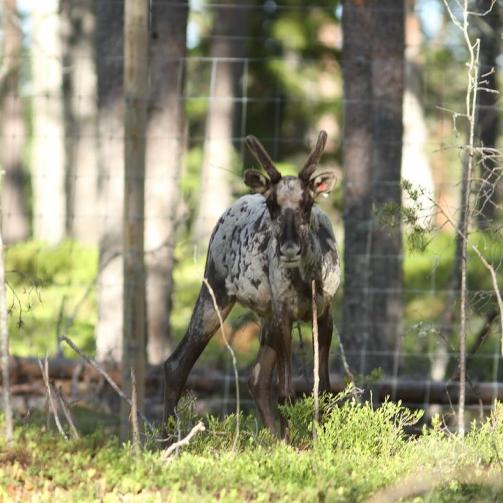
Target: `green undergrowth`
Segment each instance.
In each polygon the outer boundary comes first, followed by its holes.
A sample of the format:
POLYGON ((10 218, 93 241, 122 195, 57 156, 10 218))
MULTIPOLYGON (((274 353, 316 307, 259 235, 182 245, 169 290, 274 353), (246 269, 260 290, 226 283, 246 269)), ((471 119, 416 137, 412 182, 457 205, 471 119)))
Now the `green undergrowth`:
MULTIPOLYGON (((95 247, 85 246, 73 241, 66 241, 54 247, 37 241, 29 241, 9 247, 6 251, 6 269, 9 315, 9 329, 11 337, 11 353, 21 356, 42 356, 47 353, 51 355, 57 351, 57 334, 63 332, 68 325, 68 334, 82 349, 93 354, 95 348, 94 331, 97 318, 96 311, 96 295, 93 287, 97 272, 98 255, 95 247)), ((63 348, 67 356, 76 356, 67 348, 63 348)))
MULTIPOLYGON (((174 501, 363 501, 372 496, 383 496, 383 492, 402 495, 403 501, 501 501, 503 497, 500 455, 503 451, 503 405, 496 404, 492 415, 479 425, 474 423, 464 439, 448 432, 437 417, 431 426, 412 436, 409 432, 421 415, 389 401, 375 409, 367 403, 361 404, 347 392, 336 397, 321 397, 322 416, 313 441, 312 428, 313 398, 306 398, 280 410, 289 424, 289 441, 280 441, 259 426, 253 416, 241 416, 241 429, 236 451, 232 450, 237 417, 232 415, 221 421, 213 417, 202 418, 206 428, 169 460, 163 459, 153 440, 148 438, 144 449, 138 455, 129 444, 120 444, 117 438, 104 430, 95 431, 78 440, 66 441, 36 423, 16 427, 14 445, 0 444, 0 498, 4 501, 174 501)), ((181 434, 185 435, 199 418, 181 414, 181 434)))
MULTIPOLYGON (((22 356, 35 356, 54 355, 57 349, 57 332, 61 333, 68 322, 68 333, 76 343, 88 353, 93 355, 95 347, 95 328, 97 321, 97 307, 95 286, 98 260, 97 247, 85 246, 74 241, 66 241, 54 248, 34 240, 8 247, 6 255, 10 315, 11 353, 22 356)), ((433 352, 439 340, 438 327, 445 310, 455 248, 454 235, 447 231, 425 237, 424 246, 412 248, 405 244, 403 269, 404 273, 404 333, 401 350, 412 354, 433 352)), ((174 291, 171 325, 175 342, 181 338, 186 330, 204 273, 205 251, 194 252, 191 242, 180 240, 175 250, 174 291)), ((474 329, 469 336, 468 345, 485 322, 486 315, 495 305, 490 276, 473 250, 469 249, 468 273, 470 326, 474 329)), ((219 332, 211 341, 198 362, 198 366, 229 367, 229 358, 219 332)), ((500 236, 487 233, 473 233, 470 239, 491 262, 498 263, 503 251, 500 236)), ((234 345, 239 367, 245 367, 253 362, 258 348, 258 337, 250 331, 243 341, 234 345)), ((257 318, 248 310, 236 305, 228 319, 229 333, 236 333, 242 327, 257 318)), ((497 350, 498 338, 489 336, 480 352, 497 350)), ((341 321, 343 286, 335 301, 335 319, 341 321)), ((310 326, 304 325, 303 331, 307 344, 310 336, 310 326)), ((419 373, 426 363, 411 362, 419 373)), ((63 347, 67 356, 75 356, 69 348, 63 347)), ((295 332, 293 346, 298 347, 298 338, 295 332)), ((458 342, 454 339, 451 346, 456 347, 458 342)))

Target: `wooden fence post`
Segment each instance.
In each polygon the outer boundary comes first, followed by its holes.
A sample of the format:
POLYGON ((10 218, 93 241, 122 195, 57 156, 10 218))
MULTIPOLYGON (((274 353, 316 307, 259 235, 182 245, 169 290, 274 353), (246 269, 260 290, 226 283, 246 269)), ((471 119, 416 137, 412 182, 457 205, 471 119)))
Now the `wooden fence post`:
MULTIPOLYGON (((123 390, 127 396, 131 396, 131 368, 135 372, 137 384, 137 402, 139 411, 143 410, 144 396, 146 307, 145 296, 144 238, 145 141, 148 74, 148 22, 149 0, 125 0, 124 46, 124 83, 125 105, 124 143, 125 153, 125 177, 123 222, 124 228, 124 291, 123 314, 123 355, 122 360, 123 390)), ((129 438, 130 426, 129 420, 130 410, 128 403, 121 401, 121 439, 129 438)))

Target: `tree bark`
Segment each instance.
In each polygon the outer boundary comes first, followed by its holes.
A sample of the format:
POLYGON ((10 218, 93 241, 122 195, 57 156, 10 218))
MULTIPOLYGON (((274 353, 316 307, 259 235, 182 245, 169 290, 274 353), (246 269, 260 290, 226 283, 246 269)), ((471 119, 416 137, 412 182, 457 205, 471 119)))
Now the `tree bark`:
POLYGON ((404 2, 393 0, 381 0, 378 4, 375 15, 372 67, 374 145, 372 159, 373 200, 374 212, 372 231, 372 248, 370 268, 370 282, 372 290, 371 310, 372 336, 369 347, 377 351, 389 351, 393 353, 381 356, 377 353, 374 359, 370 361, 370 368, 380 365, 385 373, 396 375, 398 363, 398 352, 402 331, 402 238, 400 221, 401 201, 401 161, 403 130, 402 113, 404 86, 405 15, 404 2), (388 222, 383 223, 377 214, 391 204, 399 212, 394 225, 390 226, 388 222))
POLYGON ((22 151, 26 136, 23 115, 23 106, 19 91, 19 81, 22 59, 22 33, 16 6, 16 0, 3 0, 3 27, 4 39, 3 56, 4 80, 1 84, 0 105, 0 164, 4 172, 1 197, 2 201, 2 217, 1 226, 5 243, 10 243, 26 239, 29 234, 29 228, 26 187, 26 178, 23 170, 22 151))
POLYGON ((32 14, 31 49, 32 87, 33 144, 31 161, 33 200, 33 225, 34 237, 55 245, 65 237, 66 208, 65 195, 64 126, 63 121, 62 80, 63 71, 60 33, 59 0, 45 0, 41 2, 33 2, 31 10, 32 14))
POLYGON ((239 7, 231 0, 226 0, 215 6, 215 19, 211 48, 212 67, 209 97, 209 106, 206 122, 203 161, 201 172, 201 185, 198 210, 194 227, 194 240, 206 248, 215 224, 231 201, 230 172, 233 166, 233 127, 235 90, 239 57, 243 57, 244 47, 237 35, 242 35, 246 10, 239 7))
POLYGON ((105 2, 100 0, 97 4, 96 19, 96 49, 98 120, 98 172, 99 220, 98 224, 100 256, 98 288, 98 321, 96 329, 96 349, 97 359, 101 361, 108 360, 120 363, 122 356, 122 305, 123 296, 122 219, 122 205, 124 197, 123 105, 123 45, 124 1, 105 2))
POLYGON ((400 174, 402 139, 402 111, 404 68, 404 5, 388 0, 379 2, 362 0, 348 0, 344 3, 343 16, 344 43, 343 54, 344 89, 345 93, 344 110, 343 160, 345 172, 344 198, 345 250, 345 287, 342 338, 349 364, 354 372, 365 375, 379 366, 387 375, 396 371, 396 349, 400 339, 402 310, 402 262, 400 218, 401 198, 400 174), (395 210, 396 226, 382 225, 378 213, 391 204, 395 210))
MULTIPOLYGON (((480 80, 484 82, 478 96, 477 125, 477 136, 480 140, 481 146, 496 149, 500 123, 497 103, 499 99, 497 80, 498 74, 498 68, 497 59, 500 55, 501 39, 501 16, 499 3, 496 2, 490 12, 483 16, 475 19, 480 39, 480 80), (496 92, 488 92, 483 89, 488 89, 496 92)), ((496 209, 500 199, 500 192, 497 187, 497 183, 501 176, 498 160, 486 154, 480 166, 482 183, 476 209, 477 222, 480 229, 488 228, 493 224, 496 216, 496 209)), ((489 2, 480 2, 481 6, 480 10, 486 12, 489 2)))
POLYGON ((67 234, 87 244, 97 244, 98 238, 96 231, 97 184, 98 169, 97 164, 96 78, 96 63, 93 52, 94 50, 93 39, 95 32, 95 3, 88 0, 61 0, 61 7, 63 58, 65 71, 63 77, 63 88, 65 125, 66 229, 67 234))
MULTIPOLYGON (((145 284, 144 248, 145 160, 145 140, 147 112, 148 64, 149 0, 126 0, 125 7, 124 40, 124 137, 125 186, 123 218, 124 278, 122 374, 123 378, 123 390, 126 396, 132 396, 132 370, 136 382, 134 411, 142 412, 144 402, 146 305, 145 284)), ((123 439, 129 438, 130 422, 129 417, 131 412, 128 404, 121 400, 121 435, 123 439)))
POLYGON ((148 311, 148 343, 147 350, 149 363, 158 364, 166 359, 171 349, 171 335, 170 318, 172 302, 175 236, 181 191, 179 185, 186 142, 186 121, 183 97, 185 82, 186 31, 187 26, 188 6, 186 2, 172 4, 154 0, 152 4, 152 24, 150 50, 151 72, 149 98, 146 165, 146 221, 145 226, 148 311))
POLYGON ((365 353, 370 336, 370 328, 369 261, 371 230, 370 224, 372 211, 371 156, 373 146, 372 111, 371 59, 372 29, 373 25, 372 14, 368 6, 361 6, 359 2, 352 0, 346 0, 343 9, 343 38, 344 121, 343 130, 344 202, 344 293, 342 330, 341 337, 349 364, 353 373, 364 374, 367 370, 365 353))

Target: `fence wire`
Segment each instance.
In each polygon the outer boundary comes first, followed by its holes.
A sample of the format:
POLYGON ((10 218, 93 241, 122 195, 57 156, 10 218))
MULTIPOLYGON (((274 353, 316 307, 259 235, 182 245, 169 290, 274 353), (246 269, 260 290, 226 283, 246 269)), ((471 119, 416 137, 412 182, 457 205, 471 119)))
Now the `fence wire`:
MULTIPOLYGON (((9 241, 8 275, 13 352, 23 356, 58 352, 57 336, 73 308, 88 294, 71 328, 88 351, 96 350, 95 331, 103 315, 99 291, 113 297, 114 315, 120 310, 121 284, 120 267, 103 276, 98 269, 108 267, 106 258, 119 250, 123 175, 121 168, 123 152, 121 74, 107 74, 108 83, 99 82, 95 55, 101 52, 91 28, 85 41, 75 42, 70 57, 65 59, 60 37, 50 46, 45 24, 61 13, 48 12, 35 20, 28 11, 22 23, 24 50, 12 60, 4 54, 2 64, 19 67, 21 76, 16 87, 8 91, 2 104, 5 120, 0 139, 6 179, 2 201, 3 232, 9 241), (108 98, 105 112, 96 108, 100 92, 108 98), (32 236, 36 241, 21 247, 32 236), (53 246, 68 238, 66 245, 53 246), (39 28, 46 38, 36 36, 39 28)), ((182 196, 171 214, 163 205, 146 212, 144 227, 156 233, 156 224, 174 220, 176 231, 146 251, 152 256, 164 249, 174 256, 174 290, 171 326, 174 341, 183 334, 202 274, 205 244, 193 239, 192 229, 198 224, 208 235, 216 220, 211 210, 198 216, 198 205, 205 195, 201 190, 215 190, 210 206, 246 193, 240 181, 244 170, 254 166, 243 139, 249 134, 259 134, 264 145, 285 172, 292 173, 300 165, 317 130, 325 128, 331 137, 324 163, 337 169, 341 178, 335 197, 322 205, 332 218, 341 251, 344 244, 342 214, 343 169, 340 163, 343 109, 340 32, 326 57, 310 57, 294 52, 256 57, 190 54, 165 60, 178 75, 172 101, 157 101, 158 95, 143 96, 152 116, 169 114, 173 105, 186 111, 186 130, 153 128, 147 139, 165 154, 166 169, 146 169, 147 200, 163 201, 155 189, 173 181, 182 196), (184 149, 182 170, 173 169, 171 150, 184 149), (210 127, 209 117, 215 112, 228 125, 210 127), (222 90, 225 78, 232 84, 222 90), (214 179, 226 187, 212 184, 214 179)), ((352 330, 365 334, 363 347, 345 351, 347 359, 361 363, 351 371, 363 379, 368 372, 367 359, 373 356, 391 362, 392 376, 366 376, 368 385, 417 408, 448 411, 456 401, 457 323, 443 319, 449 301, 458 302, 458 293, 449 280, 454 262, 455 234, 429 200, 421 195, 420 220, 430 241, 424 251, 410 248, 407 238, 411 228, 404 226, 403 254, 390 257, 402 262, 404 277, 402 293, 403 315, 400 336, 391 352, 367 348, 371 326, 365 318, 352 330)), ((405 82, 403 150, 416 156, 417 164, 403 165, 402 175, 440 204, 456 221, 459 216, 462 128, 454 130, 451 111, 463 110, 464 83, 458 62, 447 65, 433 53, 434 44, 428 48, 409 44, 406 49, 425 50, 425 59, 406 63, 419 66, 419 77, 405 82)), ((469 307, 468 406, 476 414, 491 407, 491 402, 503 397, 499 325, 496 321, 494 294, 487 273, 470 257, 469 307)), ((265 19, 291 10, 300 15, 325 6, 266 3, 262 5, 234 4, 230 7, 258 12, 265 19)), ((501 224, 496 219, 494 234, 478 237, 481 248, 499 272, 503 258, 497 241, 501 224)), ((271 37, 225 34, 207 36, 205 44, 243 42, 268 45, 271 37)), ((331 353, 331 370, 338 383, 344 383, 343 349, 335 337, 331 353)), ((243 329, 241 359, 243 378, 257 348, 257 332, 251 342, 243 329)), ((217 405, 206 405, 225 412, 233 411, 231 375, 227 376, 217 405)), ((311 362, 309 352, 295 341, 294 368, 299 380, 311 362)), ((189 22, 216 7, 229 8, 229 3, 197 5, 191 7, 189 22)), ((229 330, 237 335, 248 315, 239 310, 229 323, 229 330)), ((119 50, 105 56, 105 66, 121 69, 123 60, 119 50)), ((335 304, 335 331, 340 333, 344 287, 335 304)), ((375 295, 390 293, 367 286, 367 293, 375 295)), ((310 328, 302 327, 306 348, 310 328)), ((365 254, 352 258, 368 262, 371 258, 365 254)), ((386 186, 394 183, 375 179, 374 184, 386 186)), ((165 6, 184 6, 179 2, 161 2, 165 6)), ((106 329, 120 332, 120 326, 112 324, 106 329)), ((501 113, 501 100, 491 110, 501 113)), ((371 259, 388 261, 388 255, 371 259)), ((375 224, 375 217, 361 225, 375 224)), ((164 282, 162 266, 158 281, 164 282)), ((448 47, 456 54, 454 42, 448 47)))

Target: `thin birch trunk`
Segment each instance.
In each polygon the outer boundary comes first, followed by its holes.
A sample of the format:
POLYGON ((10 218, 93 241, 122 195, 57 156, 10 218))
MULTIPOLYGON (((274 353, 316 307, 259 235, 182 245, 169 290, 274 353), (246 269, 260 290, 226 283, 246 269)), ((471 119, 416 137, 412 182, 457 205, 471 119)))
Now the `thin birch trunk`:
POLYGON ((33 140, 31 164, 33 199, 33 236, 50 244, 58 244, 65 236, 66 209, 65 194, 63 101, 62 97, 62 55, 60 33, 59 0, 34 1, 31 8, 32 18, 31 44, 32 90, 33 140))
POLYGON ((29 234, 29 230, 27 195, 27 181, 23 169, 23 146, 26 139, 26 134, 23 113, 23 104, 20 94, 20 75, 22 63, 22 37, 21 24, 16 7, 16 0, 3 0, 3 50, 2 65, 5 77, 0 84, 1 88, 0 95, 0 164, 5 172, 1 196, 3 210, 1 224, 4 241, 10 243, 26 239, 29 234))
POLYGON ((194 240, 205 249, 217 220, 229 205, 231 200, 230 172, 233 166, 233 135, 234 103, 238 63, 239 58, 243 56, 244 49, 237 36, 242 33, 245 20, 243 16, 246 10, 241 8, 232 0, 226 0, 215 6, 215 24, 213 32, 211 51, 212 63, 209 96, 209 107, 206 121, 204 146, 198 209, 194 226, 194 240))
POLYGON ((170 355, 172 342, 170 320, 172 302, 175 237, 177 222, 177 214, 181 201, 180 180, 186 143, 186 121, 183 97, 185 82, 186 31, 189 5, 185 2, 175 4, 154 0, 152 4, 152 22, 150 52, 150 84, 146 155, 145 245, 147 252, 145 258, 147 275, 148 333, 147 351, 149 364, 160 364, 170 355))
POLYGON ((109 361, 120 363, 122 355, 122 313, 123 291, 122 224, 122 207, 124 196, 123 99, 123 50, 124 2, 120 0, 111 2, 98 2, 96 16, 96 47, 98 122, 98 206, 99 218, 96 226, 99 237, 99 275, 97 285, 98 319, 96 330, 96 355, 98 361, 109 361))
POLYGON ((61 0, 62 39, 64 68, 63 85, 64 112, 65 118, 65 174, 66 196, 66 230, 69 235, 87 244, 97 245, 99 237, 96 231, 97 203, 98 199, 97 188, 98 166, 97 141, 96 62, 94 56, 94 40, 96 24, 95 13, 95 3, 88 0, 61 0))

